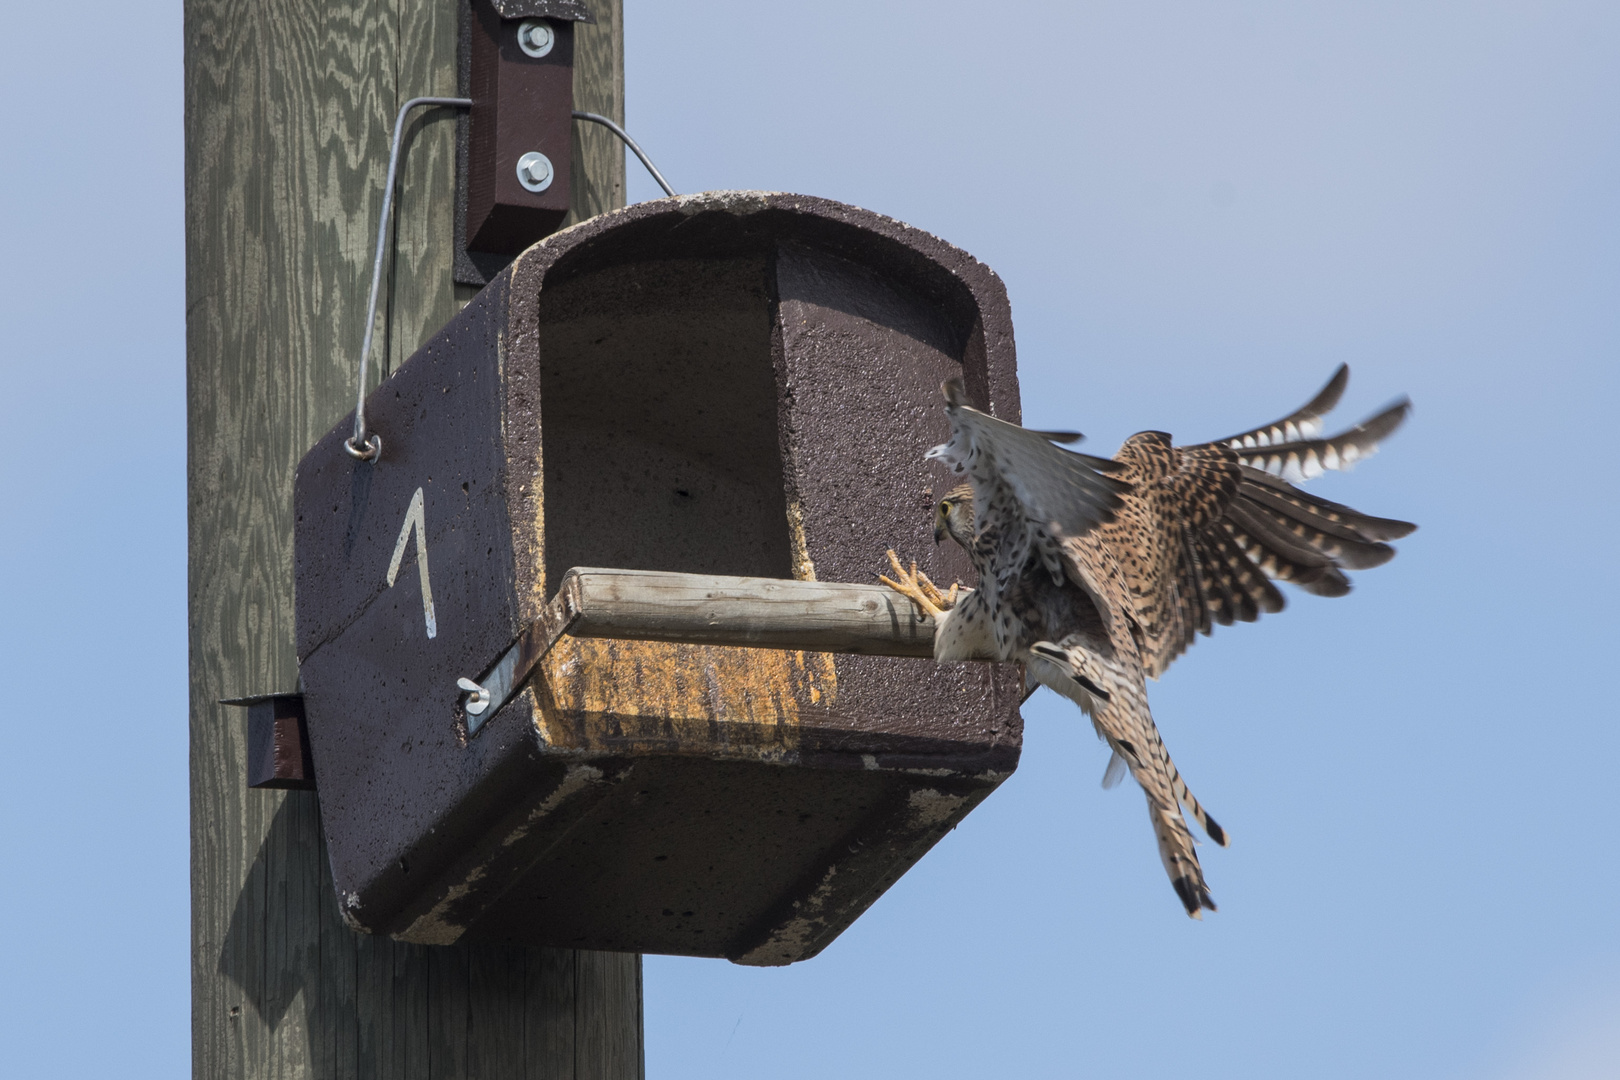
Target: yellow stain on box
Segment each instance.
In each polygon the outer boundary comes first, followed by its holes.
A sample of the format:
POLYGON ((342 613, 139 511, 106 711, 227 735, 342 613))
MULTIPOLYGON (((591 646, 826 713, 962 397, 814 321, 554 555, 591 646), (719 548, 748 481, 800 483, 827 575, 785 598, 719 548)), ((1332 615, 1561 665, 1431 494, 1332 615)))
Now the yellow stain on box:
POLYGON ((748 758, 770 757, 797 749, 802 711, 827 709, 837 700, 837 673, 833 654, 563 636, 543 660, 529 686, 536 702, 535 716, 541 737, 551 746, 586 751, 622 751, 714 754, 730 751, 748 758))

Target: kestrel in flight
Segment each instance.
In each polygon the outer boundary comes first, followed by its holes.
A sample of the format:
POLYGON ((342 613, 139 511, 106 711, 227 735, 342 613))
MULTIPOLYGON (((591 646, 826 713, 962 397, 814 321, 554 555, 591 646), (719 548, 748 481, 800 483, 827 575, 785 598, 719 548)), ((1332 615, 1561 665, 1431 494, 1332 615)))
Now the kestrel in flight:
POLYGON ((1368 515, 1303 492, 1295 484, 1370 456, 1410 411, 1405 398, 1347 432, 1324 438, 1322 417, 1336 405, 1349 378, 1343 365, 1311 403, 1273 424, 1213 442, 1176 448, 1165 433, 1148 431, 1130 437, 1111 460, 1072 452, 1054 444, 1078 442, 1078 434, 1030 431, 970 407, 959 380, 944 384, 951 439, 928 453, 967 479, 938 502, 935 540, 949 536, 967 550, 979 577, 978 588, 942 594, 913 564, 908 571, 888 552, 897 579, 881 579, 936 618, 935 660, 989 659, 1021 662, 1030 686, 1045 685, 1078 704, 1113 751, 1103 785, 1114 786, 1127 767, 1144 792, 1163 864, 1189 916, 1214 907, 1182 809, 1223 847, 1228 837, 1192 795, 1169 756, 1149 711, 1144 680, 1161 675, 1201 632, 1283 609, 1285 599, 1272 580, 1286 581, 1321 596, 1342 596, 1351 589, 1345 571, 1372 568, 1394 557, 1389 541, 1411 533, 1415 525, 1368 515))

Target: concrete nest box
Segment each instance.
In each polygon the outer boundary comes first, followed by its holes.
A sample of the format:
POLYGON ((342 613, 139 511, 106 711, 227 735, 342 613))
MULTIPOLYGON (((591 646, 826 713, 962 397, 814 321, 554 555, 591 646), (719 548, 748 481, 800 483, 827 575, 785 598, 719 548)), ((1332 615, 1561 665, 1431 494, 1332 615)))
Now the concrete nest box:
POLYGON ((910 605, 872 587, 887 547, 920 557, 945 580, 970 573, 959 551, 932 544, 932 506, 949 480, 923 453, 947 434, 938 385, 959 374, 973 399, 1004 419, 1020 418, 1009 311, 1001 281, 974 258, 925 233, 853 207, 801 196, 730 191, 644 203, 555 234, 527 250, 367 400, 368 425, 383 439, 378 461, 358 462, 343 451, 353 418, 343 420, 302 460, 295 483, 297 627, 305 712, 335 888, 352 926, 422 944, 486 941, 723 957, 774 965, 814 956, 1016 767, 1021 741, 1019 672, 1007 664, 934 665, 922 639, 890 649, 826 637, 815 605, 849 597, 880 639, 917 631, 910 605), (760 596, 802 604, 801 634, 749 616, 760 596))

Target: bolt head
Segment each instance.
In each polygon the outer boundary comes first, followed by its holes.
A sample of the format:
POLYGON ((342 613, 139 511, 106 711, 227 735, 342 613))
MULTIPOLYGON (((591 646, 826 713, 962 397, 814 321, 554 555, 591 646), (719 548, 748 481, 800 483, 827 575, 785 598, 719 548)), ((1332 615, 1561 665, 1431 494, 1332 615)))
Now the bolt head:
POLYGON ((536 193, 544 191, 550 187, 554 178, 554 168, 548 157, 538 152, 524 153, 518 161, 516 170, 519 181, 526 190, 536 193))
POLYGON ((525 54, 535 58, 544 57, 551 52, 555 44, 555 33, 549 23, 541 20, 529 20, 521 23, 518 29, 517 38, 520 47, 525 54))

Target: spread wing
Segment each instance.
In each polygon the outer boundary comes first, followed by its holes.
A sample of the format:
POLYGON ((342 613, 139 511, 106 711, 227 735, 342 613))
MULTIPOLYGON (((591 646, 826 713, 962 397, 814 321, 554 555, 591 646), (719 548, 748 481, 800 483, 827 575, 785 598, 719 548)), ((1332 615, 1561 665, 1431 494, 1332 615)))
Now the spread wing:
POLYGON ((1351 465, 1375 452, 1380 441, 1399 427, 1411 409, 1404 399, 1352 429, 1330 437, 1322 436, 1322 416, 1338 401, 1349 375, 1343 366, 1307 406, 1272 424, 1214 442, 1171 449, 1167 437, 1149 431, 1129 439, 1118 457, 1128 465, 1122 477, 1134 483, 1125 505, 1107 528, 1109 543, 1138 553, 1121 561, 1138 616, 1144 666, 1155 678, 1203 632, 1281 610, 1286 602, 1273 581, 1287 581, 1319 596, 1343 596, 1351 590, 1346 570, 1368 569, 1388 561, 1396 552, 1388 543, 1415 530, 1411 523, 1375 517, 1300 490, 1292 483, 1351 465))
MULTIPOLYGON (((970 552, 980 571, 980 585, 962 603, 962 630, 956 631, 957 610, 947 612, 936 637, 936 658, 947 638, 952 648, 971 635, 994 638, 998 655, 1021 658, 1029 675, 1071 697, 1092 715, 1095 726, 1143 787, 1164 866, 1189 915, 1214 908, 1181 807, 1185 807, 1213 839, 1224 845, 1226 835, 1193 797, 1167 753, 1148 707, 1126 572, 1106 538, 1117 515, 1143 504, 1144 490, 1124 477, 1131 465, 1066 451, 1053 443, 1075 441, 1079 436, 1031 431, 993 418, 966 404, 959 382, 944 385, 952 435, 929 453, 966 477, 973 492, 975 522, 970 552), (1057 620, 1068 632, 1055 641, 1020 639, 1018 632, 1047 627, 1054 613, 1031 596, 1041 588, 1074 599, 1069 580, 1092 596, 1102 630, 1060 615, 1057 620), (1047 586, 1043 568, 1059 590, 1047 586)), ((1218 514, 1222 505, 1210 500, 1206 514, 1218 514)), ((1170 499, 1169 488, 1149 498, 1170 499)))
POLYGON ((1344 470, 1375 453, 1381 441, 1400 427, 1410 413, 1410 401, 1402 398, 1356 427, 1330 438, 1301 438, 1277 443, 1246 445, 1243 436, 1220 441, 1220 445, 1231 448, 1244 465, 1293 483, 1298 483, 1313 479, 1326 471, 1344 470))
POLYGON ((1073 442, 1081 438, 1076 434, 1033 431, 989 416, 967 404, 960 381, 950 380, 942 387, 952 428, 951 439, 929 451, 928 457, 944 461, 955 473, 965 475, 974 492, 975 534, 986 534, 987 523, 1000 544, 997 564, 1018 572, 1031 551, 1037 552, 1055 581, 1064 580, 1061 540, 1082 535, 1113 516, 1129 486, 1112 475, 1123 470, 1118 462, 1061 449, 1054 441, 1073 442))
POLYGON ((1349 371, 1347 364, 1341 364, 1320 391, 1303 407, 1276 422, 1218 441, 1222 444, 1239 449, 1272 446, 1320 437, 1324 430, 1323 417, 1337 406, 1348 383, 1349 371))

